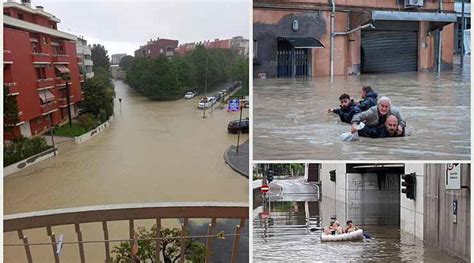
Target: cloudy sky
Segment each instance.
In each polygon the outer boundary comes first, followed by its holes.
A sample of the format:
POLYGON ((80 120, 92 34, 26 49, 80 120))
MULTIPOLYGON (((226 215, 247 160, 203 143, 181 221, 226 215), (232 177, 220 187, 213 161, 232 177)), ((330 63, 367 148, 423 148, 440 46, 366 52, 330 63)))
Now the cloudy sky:
POLYGON ((163 38, 177 39, 181 43, 193 42, 197 41, 230 38, 234 36, 243 36, 248 39, 250 28, 250 11, 251 7, 250 0, 229 0, 225 1, 219 0, 208 1, 196 0, 161 1, 157 0, 141 1, 84 0, 80 1, 42 0, 32 0, 32 6, 42 5, 45 11, 50 13, 62 20, 58 25, 58 29, 72 34, 84 36, 89 44, 98 43, 103 44, 108 51, 109 56, 116 53, 125 53, 133 55, 133 51, 150 39, 163 38))

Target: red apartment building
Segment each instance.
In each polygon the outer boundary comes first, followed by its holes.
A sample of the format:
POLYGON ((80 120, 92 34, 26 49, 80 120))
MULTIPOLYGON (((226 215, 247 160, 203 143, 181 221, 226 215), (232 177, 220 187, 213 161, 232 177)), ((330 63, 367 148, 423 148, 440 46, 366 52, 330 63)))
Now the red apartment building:
POLYGON ((37 135, 47 131, 50 124, 49 118, 54 126, 68 119, 66 82, 61 76, 69 76, 69 84, 70 106, 73 117, 77 111, 77 103, 82 100, 81 87, 84 79, 79 70, 76 49, 76 36, 57 30, 57 24, 61 21, 54 16, 44 11, 43 7, 32 8, 30 2, 23 0, 21 4, 10 0, 4 4, 4 85, 9 86, 10 90, 9 96, 15 96, 18 107, 20 122, 15 124, 12 130, 4 133, 4 140, 9 140, 19 136, 29 137, 37 135))
POLYGON ((140 46, 140 48, 134 52, 135 57, 141 57, 156 58, 160 56, 163 56, 170 57, 175 55, 175 49, 177 48, 178 44, 178 40, 164 39, 157 38, 156 40, 152 40, 148 41, 146 45, 142 46, 140 46))

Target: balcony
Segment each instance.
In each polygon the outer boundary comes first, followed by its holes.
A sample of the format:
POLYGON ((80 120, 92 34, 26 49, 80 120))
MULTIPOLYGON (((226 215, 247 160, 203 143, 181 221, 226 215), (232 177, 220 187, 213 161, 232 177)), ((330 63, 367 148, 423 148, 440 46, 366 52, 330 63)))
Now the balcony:
MULTIPOLYGON (((66 97, 62 97, 57 100, 59 104, 59 108, 60 107, 62 108, 67 107, 67 99, 66 97)), ((72 94, 70 97, 69 95, 70 103, 71 104, 75 103, 74 102, 74 97, 72 94)))
POLYGON ((32 55, 32 59, 34 64, 50 64, 51 60, 50 55, 45 53, 33 53, 32 55))
POLYGON ((93 66, 93 61, 89 59, 85 59, 84 61, 84 65, 87 66, 93 66))
MULTIPOLYGON (((31 234, 30 229, 43 230, 44 236, 50 240, 45 246, 36 246, 38 250, 49 251, 54 255, 56 263, 60 261, 58 251, 61 251, 61 239, 52 231, 60 229, 76 234, 76 238, 69 236, 66 240, 78 240, 68 243, 68 245, 76 246, 79 253, 75 256, 74 262, 85 262, 86 250, 92 246, 84 246, 84 242, 89 241, 83 234, 95 228, 91 225, 100 224, 103 238, 98 238, 98 243, 94 246, 103 248, 103 254, 94 255, 94 259, 90 258, 91 254, 88 254, 89 260, 96 262, 112 262, 111 247, 121 240, 115 240, 109 237, 116 237, 120 233, 127 233, 129 237, 127 241, 136 242, 136 232, 141 220, 153 220, 158 228, 169 227, 167 223, 171 218, 181 223, 175 227, 180 231, 177 237, 162 237, 159 230, 154 237, 158 240, 169 238, 176 239, 180 248, 178 254, 181 262, 185 262, 186 240, 194 237, 189 235, 189 225, 197 219, 209 221, 206 235, 201 235, 205 248, 205 262, 211 262, 213 243, 223 238, 228 238, 233 242, 232 251, 228 251, 228 262, 235 262, 239 253, 240 245, 248 245, 240 241, 241 235, 247 235, 242 232, 248 220, 249 212, 247 203, 192 202, 182 203, 177 202, 171 203, 157 203, 120 204, 58 209, 7 215, 4 216, 4 232, 14 232, 20 240, 14 244, 4 240, 4 250, 10 250, 25 253, 16 257, 26 257, 31 262, 36 261, 29 249, 36 244, 27 238, 26 233, 31 234), (110 223, 123 221, 128 226, 118 227, 112 227, 110 223), (25 249, 17 250, 14 245, 20 242, 25 249), (227 227, 227 232, 219 231, 223 225, 230 226, 232 230, 227 227)), ((160 255, 163 249, 161 242, 154 242, 156 255, 160 255)))
POLYGON ((4 86, 8 86, 9 88, 9 92, 8 96, 15 96, 20 94, 18 84, 17 82, 6 82, 5 81, 4 86))
POLYGON ((3 60, 4 62, 2 63, 7 64, 12 64, 13 62, 13 55, 12 51, 8 50, 4 50, 3 54, 4 56, 3 60))
POLYGON ((94 76, 94 72, 88 72, 90 73, 86 73, 85 75, 87 79, 95 77, 94 76))
POLYGON ((61 63, 68 64, 69 62, 69 56, 64 54, 53 54, 52 57, 52 62, 55 63, 61 63))
POLYGON ((82 74, 78 77, 80 78, 80 82, 84 82, 84 75, 82 74))
POLYGON ((37 82, 37 89, 40 90, 49 89, 54 88, 55 84, 55 82, 53 78, 48 78, 44 79, 38 79, 37 82))
POLYGON ((52 101, 46 104, 42 104, 41 107, 41 111, 43 115, 45 115, 50 112, 58 110, 57 109, 57 103, 54 101, 52 101))
POLYGON ((76 60, 77 58, 77 63, 80 64, 82 64, 83 61, 81 57, 77 57, 76 60))
MULTIPOLYGON (((66 84, 66 80, 64 80, 60 77, 57 77, 55 80, 55 85, 59 88, 64 88, 66 84)), ((70 81, 67 83, 70 85, 73 83, 70 81)))

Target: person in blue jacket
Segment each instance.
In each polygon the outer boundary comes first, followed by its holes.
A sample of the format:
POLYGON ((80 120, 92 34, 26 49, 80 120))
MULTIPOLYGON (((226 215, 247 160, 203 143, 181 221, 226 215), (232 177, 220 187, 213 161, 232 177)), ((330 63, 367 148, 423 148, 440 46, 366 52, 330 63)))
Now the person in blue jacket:
POLYGON ((358 106, 359 107, 361 111, 365 111, 374 106, 377 105, 378 94, 374 92, 370 86, 363 86, 360 91, 360 93, 362 100, 359 101, 358 106))
POLYGON ((354 102, 350 97, 348 94, 344 93, 339 97, 340 103, 340 107, 339 109, 333 108, 328 109, 328 112, 338 114, 342 122, 351 123, 352 119, 354 115, 361 112, 361 110, 354 102))

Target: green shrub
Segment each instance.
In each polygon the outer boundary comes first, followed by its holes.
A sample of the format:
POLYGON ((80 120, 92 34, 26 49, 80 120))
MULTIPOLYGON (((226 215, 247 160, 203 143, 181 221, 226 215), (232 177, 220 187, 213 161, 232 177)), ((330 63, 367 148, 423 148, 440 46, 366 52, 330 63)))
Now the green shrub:
POLYGON ((96 127, 97 125, 97 121, 94 117, 94 115, 90 113, 80 115, 77 119, 78 119, 78 123, 88 131, 96 127))
POLYGON ((47 145, 46 139, 42 137, 38 137, 30 139, 22 137, 22 138, 15 140, 8 144, 4 144, 4 167, 22 160, 42 152, 52 147, 52 146, 47 145))

